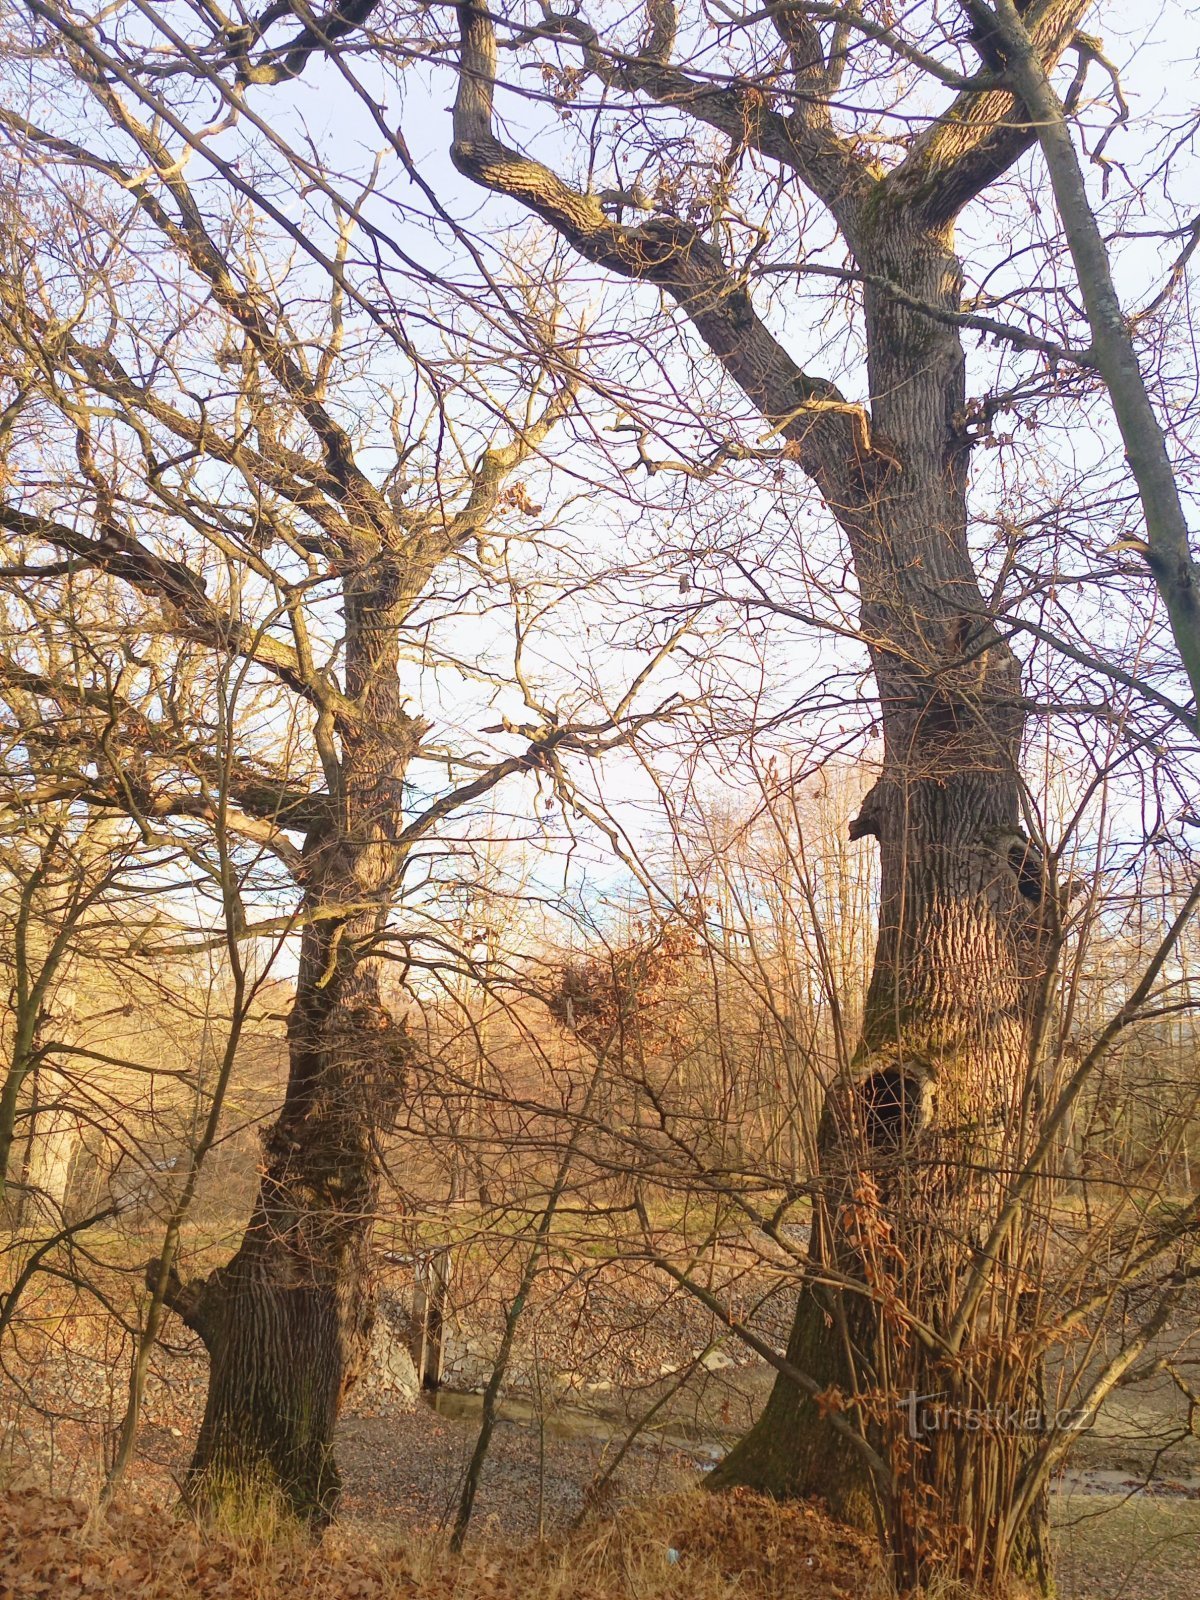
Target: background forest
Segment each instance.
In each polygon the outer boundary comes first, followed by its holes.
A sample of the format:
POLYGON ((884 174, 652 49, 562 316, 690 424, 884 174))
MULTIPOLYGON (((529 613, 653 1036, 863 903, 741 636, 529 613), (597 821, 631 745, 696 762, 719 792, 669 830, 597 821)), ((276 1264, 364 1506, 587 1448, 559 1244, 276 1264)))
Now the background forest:
POLYGON ((1193 11, 1071 0, 767 0, 576 4, 345 0, 341 5, 18 1, 0 38, 0 1586, 16 1594, 642 1595, 1191 1594, 1200 1539, 1199 582, 1189 536, 1200 387, 1190 298, 1198 218, 1193 11))

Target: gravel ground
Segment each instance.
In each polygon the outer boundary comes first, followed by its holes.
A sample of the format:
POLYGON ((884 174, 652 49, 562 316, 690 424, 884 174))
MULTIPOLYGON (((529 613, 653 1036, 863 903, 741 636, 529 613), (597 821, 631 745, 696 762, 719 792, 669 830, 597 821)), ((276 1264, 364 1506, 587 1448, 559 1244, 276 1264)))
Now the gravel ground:
MULTIPOLYGON (((424 1404, 411 1415, 389 1419, 351 1418, 340 1429, 338 1458, 345 1478, 344 1517, 369 1521, 376 1527, 392 1522, 433 1526, 452 1523, 466 1470, 478 1433, 477 1420, 441 1417, 424 1404)), ((588 1489, 611 1462, 618 1446, 582 1437, 560 1437, 526 1424, 501 1421, 494 1432, 475 1507, 474 1530, 517 1541, 565 1528, 583 1509, 588 1489)), ((700 1471, 695 1460, 675 1450, 649 1445, 632 1447, 603 1493, 607 1506, 695 1484, 700 1471)))

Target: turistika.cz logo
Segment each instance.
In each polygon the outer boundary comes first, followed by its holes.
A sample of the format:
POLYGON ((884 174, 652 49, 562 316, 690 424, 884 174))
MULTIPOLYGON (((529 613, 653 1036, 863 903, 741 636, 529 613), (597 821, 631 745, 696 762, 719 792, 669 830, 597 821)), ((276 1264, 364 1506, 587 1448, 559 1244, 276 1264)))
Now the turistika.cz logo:
POLYGON ((943 1393, 919 1394, 911 1392, 896 1403, 906 1415, 908 1436, 913 1439, 934 1433, 975 1432, 1040 1434, 1050 1432, 1073 1432, 1085 1430, 1091 1422, 1091 1414, 1087 1409, 1067 1407, 1055 1409, 1017 1405, 977 1407, 949 1404, 943 1393))

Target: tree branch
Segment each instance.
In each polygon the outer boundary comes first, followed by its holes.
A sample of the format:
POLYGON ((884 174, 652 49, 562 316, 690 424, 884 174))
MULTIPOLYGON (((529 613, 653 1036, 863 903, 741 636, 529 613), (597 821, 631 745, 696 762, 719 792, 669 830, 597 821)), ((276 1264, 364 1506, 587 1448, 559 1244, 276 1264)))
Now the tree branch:
POLYGON ((845 507, 860 500, 862 472, 873 452, 866 409, 846 402, 832 382, 806 374, 771 334, 755 312, 743 278, 730 270, 720 253, 683 220, 660 215, 634 228, 614 222, 604 213, 598 195, 576 190, 543 164, 500 142, 493 129, 493 104, 497 54, 493 23, 479 0, 466 0, 459 8, 461 52, 451 157, 459 171, 483 187, 513 199, 551 224, 586 259, 623 277, 656 285, 676 300, 712 353, 777 432, 795 447, 795 457, 833 505, 845 507))
POLYGON ((333 708, 338 715, 357 720, 359 709, 333 686, 303 673, 294 650, 275 638, 232 618, 209 601, 201 579, 182 563, 159 557, 128 533, 92 538, 51 518, 32 515, 0 501, 0 527, 21 537, 54 545, 163 602, 180 618, 181 632, 198 642, 254 660, 315 706, 333 708))
POLYGON ((790 40, 795 85, 792 115, 785 116, 769 107, 761 90, 749 83, 716 84, 695 79, 668 61, 674 37, 674 8, 669 0, 654 0, 648 7, 647 44, 640 55, 628 56, 603 48, 596 30, 580 16, 548 12, 544 28, 572 38, 582 47, 586 68, 607 87, 644 95, 665 107, 683 111, 729 137, 737 147, 753 149, 797 173, 810 189, 836 212, 865 199, 880 175, 834 129, 827 104, 828 86, 818 36, 797 7, 782 0, 767 10, 784 40, 790 40))
MULTIPOLYGON (((1003 87, 964 90, 913 143, 904 159, 884 182, 895 204, 916 207, 927 222, 935 226, 952 221, 966 204, 1007 171, 1035 143, 1036 135, 1021 114, 1011 89, 1003 87)), ((1045 66, 1052 67, 1069 45, 1087 9, 1088 0, 1034 0, 1024 19, 1045 66)))

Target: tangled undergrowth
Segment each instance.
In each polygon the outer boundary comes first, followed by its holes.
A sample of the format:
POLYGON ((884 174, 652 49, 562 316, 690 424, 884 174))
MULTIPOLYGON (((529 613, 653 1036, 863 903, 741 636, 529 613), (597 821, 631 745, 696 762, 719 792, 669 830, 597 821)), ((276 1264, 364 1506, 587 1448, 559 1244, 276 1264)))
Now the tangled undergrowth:
POLYGON ((28 1489, 0 1493, 0 1592, 9 1600, 118 1600, 158 1600, 187 1595, 203 1600, 506 1600, 728 1600, 870 1600, 885 1589, 868 1540, 833 1522, 811 1503, 784 1505, 744 1492, 714 1497, 695 1490, 595 1520, 559 1539, 517 1549, 480 1543, 454 1558, 441 1537, 429 1533, 386 1544, 361 1525, 335 1528, 317 1546, 295 1537, 206 1532, 160 1508, 126 1500, 102 1514, 82 1503, 28 1489))

